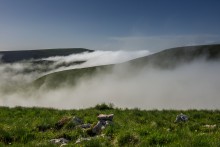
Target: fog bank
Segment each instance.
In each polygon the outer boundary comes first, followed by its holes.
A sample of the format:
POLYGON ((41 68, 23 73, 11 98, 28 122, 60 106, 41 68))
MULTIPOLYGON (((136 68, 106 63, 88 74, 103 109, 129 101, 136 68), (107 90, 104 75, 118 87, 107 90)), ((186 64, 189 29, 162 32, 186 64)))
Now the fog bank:
MULTIPOLYGON (((97 74, 91 78, 83 78, 74 86, 66 85, 58 89, 52 90, 46 90, 42 88, 36 90, 24 91, 20 90, 15 92, 5 93, 1 90, 0 97, 0 104, 3 106, 31 106, 50 107, 62 109, 85 108, 93 106, 99 103, 113 103, 116 107, 127 108, 156 109, 220 109, 220 98, 219 100, 220 92, 219 88, 220 86, 220 62, 207 62, 203 60, 197 60, 190 64, 186 64, 175 69, 169 70, 156 69, 152 67, 147 67, 136 72, 136 68, 130 66, 122 67, 116 67, 110 72, 106 74, 100 73, 97 74)), ((1 82, 1 86, 6 85, 8 80, 3 80, 6 75, 3 71, 3 67, 0 66, 2 75, 0 80, 6 83, 1 82)), ((29 75, 29 78, 24 77, 23 81, 31 81, 33 75, 29 75)), ((107 56, 95 60, 104 63, 107 56)), ((15 75, 9 75, 13 78, 22 79, 21 75, 17 76, 15 75)), ((49 60, 54 60, 61 61, 60 57, 54 57, 49 60)), ((22 68, 19 66, 13 65, 18 70, 22 68)), ((64 60, 69 61, 69 57, 64 60)))

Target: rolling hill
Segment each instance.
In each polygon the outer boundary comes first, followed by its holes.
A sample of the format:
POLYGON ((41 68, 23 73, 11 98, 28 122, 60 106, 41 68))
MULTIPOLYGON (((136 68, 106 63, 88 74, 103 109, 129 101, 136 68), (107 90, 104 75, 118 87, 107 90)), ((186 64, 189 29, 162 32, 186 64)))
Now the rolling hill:
POLYGON ((179 65, 189 63, 193 61, 194 60, 200 59, 204 59, 208 61, 213 60, 220 59, 220 45, 218 44, 215 45, 210 45, 192 46, 180 47, 168 49, 162 51, 154 54, 129 61, 129 63, 136 65, 135 66, 140 65, 138 66, 143 66, 150 65, 156 67, 168 69, 166 68, 174 68, 179 65))
POLYGON ((111 65, 92 67, 79 69, 67 70, 49 74, 42 77, 34 81, 34 86, 39 87, 44 84, 49 87, 58 87, 65 83, 72 84, 74 84, 79 79, 83 76, 87 76, 87 77, 91 76, 96 73, 104 72, 108 72, 112 70, 113 67, 123 68, 127 65, 132 65, 130 66, 135 67, 135 70, 138 70, 144 67, 151 67, 163 69, 171 69, 175 68, 184 64, 186 64, 198 59, 203 59, 209 61, 216 60, 220 59, 220 45, 203 45, 199 46, 190 46, 182 47, 167 49, 157 53, 147 56, 135 59, 130 61, 115 65, 111 65))

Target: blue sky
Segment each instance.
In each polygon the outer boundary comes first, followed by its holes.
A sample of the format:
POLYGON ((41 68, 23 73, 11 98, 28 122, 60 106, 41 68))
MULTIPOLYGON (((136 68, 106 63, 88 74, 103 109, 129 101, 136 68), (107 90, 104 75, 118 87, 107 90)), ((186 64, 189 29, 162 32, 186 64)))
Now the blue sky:
POLYGON ((220 0, 0 0, 0 50, 18 50, 52 48, 81 47, 93 49, 110 50, 148 50, 155 52, 166 48, 187 45, 220 43, 220 0))

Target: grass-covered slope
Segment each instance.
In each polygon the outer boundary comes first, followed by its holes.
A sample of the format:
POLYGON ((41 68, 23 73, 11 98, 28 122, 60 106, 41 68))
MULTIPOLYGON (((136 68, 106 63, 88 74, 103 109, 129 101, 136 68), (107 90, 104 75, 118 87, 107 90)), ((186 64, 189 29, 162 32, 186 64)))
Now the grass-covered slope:
POLYGON ((117 147, 126 146, 182 146, 186 147, 190 146, 197 147, 203 146, 208 147, 215 147, 220 146, 220 111, 194 110, 183 111, 165 110, 161 111, 155 110, 148 111, 135 109, 122 109, 114 108, 104 105, 100 105, 93 108, 78 110, 60 110, 45 108, 26 108, 18 107, 14 108, 0 107, 0 146, 3 147, 9 145, 15 147, 33 147, 59 146, 49 143, 50 139, 63 137, 71 141, 66 146, 119 146, 117 147), (75 144, 76 140, 81 137, 90 137, 87 131, 68 123, 58 130, 55 125, 58 121, 64 117, 71 117, 76 116, 83 120, 86 123, 90 123, 94 125, 97 123, 97 115, 102 113, 107 114, 113 113, 114 115, 113 124, 106 127, 102 132, 102 136, 95 137, 91 140, 82 142, 79 144, 75 144), (189 121, 180 123, 174 123, 176 116, 182 112, 189 117, 189 121))
POLYGON ((167 49, 163 51, 144 57, 139 58, 131 61, 129 62, 137 66, 138 65, 140 66, 151 65, 155 67, 164 68, 173 68, 182 64, 184 64, 192 62, 194 60, 200 59, 211 60, 216 60, 220 59, 220 45, 218 44, 214 45, 210 45, 192 46, 181 47, 175 48, 167 49))
POLYGON ((108 65, 104 66, 101 66, 85 68, 76 69, 72 70, 68 70, 59 72, 52 73, 39 78, 38 79, 34 81, 33 85, 35 86, 33 87, 39 87, 43 85, 50 88, 55 88, 59 87, 64 85, 62 84, 68 84, 73 85, 79 80, 83 77, 83 78, 87 78, 91 77, 95 74, 102 72, 107 72, 111 70, 112 66, 113 65, 108 65))
MULTIPOLYGON (((167 69, 171 69, 181 65, 184 64, 192 62, 194 60, 198 59, 215 60, 220 59, 220 45, 205 45, 201 46, 193 46, 174 48, 165 50, 154 54, 136 59, 121 64, 115 65, 121 68, 122 68, 128 64, 136 68, 134 69, 138 71, 140 67, 141 68, 145 66, 152 66, 156 68, 167 69)), ((74 84, 78 78, 82 77, 82 75, 92 76, 94 72, 98 69, 99 73, 101 71, 111 70, 112 66, 114 65, 107 65, 109 66, 91 67, 87 68, 79 69, 68 70, 50 74, 42 77, 36 80, 34 83, 38 87, 46 83, 49 87, 54 87, 62 85, 62 83, 65 83, 74 84)))
POLYGON ((12 51, 1 51, 0 54, 2 56, 1 59, 2 62, 11 63, 25 60, 36 59, 45 58, 55 56, 67 56, 67 55, 80 53, 87 52, 91 52, 94 50, 90 50, 82 48, 61 48, 59 49, 50 49, 34 50, 30 50, 12 51))

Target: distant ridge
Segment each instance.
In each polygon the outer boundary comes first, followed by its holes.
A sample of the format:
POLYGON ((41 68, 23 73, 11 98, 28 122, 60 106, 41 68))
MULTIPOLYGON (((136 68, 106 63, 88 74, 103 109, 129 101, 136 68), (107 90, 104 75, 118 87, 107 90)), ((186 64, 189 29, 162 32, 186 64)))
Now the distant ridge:
POLYGON ((160 52, 147 56, 139 58, 129 61, 129 63, 134 64, 137 66, 142 66, 151 65, 155 67, 164 68, 172 68, 178 66, 178 65, 187 63, 192 62, 192 61, 197 59, 202 58, 206 60, 215 60, 220 59, 220 44, 215 44, 213 45, 208 45, 190 46, 180 47, 168 49, 166 49, 160 52))
POLYGON ((83 48, 59 48, 55 49, 51 49, 33 50, 28 50, 10 51, 0 51, 0 55, 2 55, 1 60, 1 62, 10 63, 18 62, 20 61, 34 59, 46 58, 54 56, 66 56, 72 54, 76 54, 86 52, 93 52, 93 50, 91 50, 83 48))

